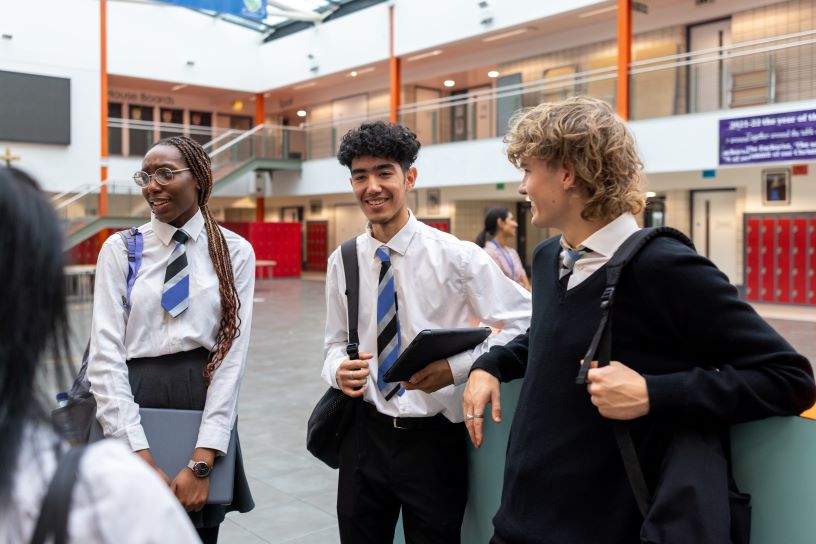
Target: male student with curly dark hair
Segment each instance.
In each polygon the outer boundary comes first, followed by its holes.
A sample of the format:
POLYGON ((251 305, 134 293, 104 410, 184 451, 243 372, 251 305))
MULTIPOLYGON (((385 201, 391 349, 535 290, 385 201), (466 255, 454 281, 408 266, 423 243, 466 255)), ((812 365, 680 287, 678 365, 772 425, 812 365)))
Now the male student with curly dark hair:
POLYGON ((461 401, 464 384, 473 361, 491 345, 502 344, 528 328, 531 307, 529 294, 506 276, 478 246, 420 223, 408 208, 407 196, 417 180, 416 160, 420 146, 415 134, 406 127, 373 121, 350 131, 343 137, 337 159, 351 172, 351 188, 368 222, 366 232, 356 238, 359 273, 359 359, 350 361, 346 353, 348 332, 344 269, 339 248, 329 259, 326 284, 327 314, 323 379, 351 397, 363 397, 341 447, 337 509, 341 540, 348 544, 392 542, 400 509, 408 543, 459 543, 467 489, 466 438, 461 401), (387 394, 398 384, 385 383, 383 376, 409 342, 423 329, 474 327, 481 322, 502 330, 474 349, 431 363, 401 384, 401 391, 386 401, 387 394))

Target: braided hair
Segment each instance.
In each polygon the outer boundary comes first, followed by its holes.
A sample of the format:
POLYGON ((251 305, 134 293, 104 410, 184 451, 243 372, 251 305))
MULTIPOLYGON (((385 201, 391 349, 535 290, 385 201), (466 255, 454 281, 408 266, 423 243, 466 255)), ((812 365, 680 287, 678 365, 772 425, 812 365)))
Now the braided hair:
POLYGON ((198 142, 183 136, 175 136, 160 140, 154 146, 172 146, 179 150, 193 177, 199 184, 198 204, 204 219, 209 253, 218 278, 221 303, 221 318, 220 327, 206 367, 203 374, 208 383, 212 381, 212 376, 229 351, 235 339, 240 335, 240 323, 239 310, 241 305, 235 283, 229 249, 219 226, 209 210, 207 203, 213 189, 213 177, 210 157, 198 142))

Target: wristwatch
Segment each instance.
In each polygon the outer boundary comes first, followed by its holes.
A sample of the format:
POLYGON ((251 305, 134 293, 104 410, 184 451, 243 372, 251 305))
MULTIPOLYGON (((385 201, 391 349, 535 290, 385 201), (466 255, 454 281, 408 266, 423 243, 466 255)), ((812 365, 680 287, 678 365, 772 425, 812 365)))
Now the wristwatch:
POLYGON ((211 471, 211 467, 204 461, 198 461, 190 460, 187 465, 187 468, 189 468, 197 478, 204 478, 209 476, 211 471))

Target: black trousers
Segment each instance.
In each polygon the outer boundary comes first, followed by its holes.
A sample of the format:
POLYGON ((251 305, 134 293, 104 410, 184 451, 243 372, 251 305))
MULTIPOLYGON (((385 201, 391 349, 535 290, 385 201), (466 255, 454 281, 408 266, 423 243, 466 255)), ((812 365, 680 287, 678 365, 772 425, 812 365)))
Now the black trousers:
POLYGON ((440 415, 429 418, 401 418, 395 419, 379 414, 371 404, 362 401, 358 406, 354 424, 350 428, 341 446, 337 509, 341 541, 345 544, 380 544, 393 541, 396 523, 401 509, 407 544, 458 544, 467 497, 466 431, 463 423, 453 424, 440 415))

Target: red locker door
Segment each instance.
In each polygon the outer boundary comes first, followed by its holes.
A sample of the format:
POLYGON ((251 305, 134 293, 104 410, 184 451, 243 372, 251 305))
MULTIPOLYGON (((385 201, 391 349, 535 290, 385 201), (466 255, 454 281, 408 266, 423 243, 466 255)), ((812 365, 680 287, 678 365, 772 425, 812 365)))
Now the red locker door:
POLYGON ((798 217, 793 219, 792 236, 793 241, 792 254, 792 289, 791 298, 793 303, 800 304, 805 304, 807 300, 807 232, 808 226, 806 218, 798 217))
POLYGON ((808 287, 807 304, 816 305, 816 218, 810 218, 808 228, 808 264, 807 268, 808 282, 807 280, 808 287))
POLYGON ((327 238, 328 224, 325 222, 309 222, 307 225, 307 270, 312 271, 325 271, 327 266, 327 255, 328 251, 327 238))
POLYGON ((747 300, 752 301, 758 301, 760 298, 760 233, 761 223, 759 218, 750 218, 747 220, 745 237, 746 241, 746 271, 745 275, 746 293, 747 300))
POLYGON ((782 303, 790 303, 791 299, 791 255, 792 251, 791 236, 791 218, 777 218, 776 235, 776 301, 782 303))
POLYGON ((775 298, 775 265, 774 260, 775 246, 774 242, 776 221, 772 218, 764 218, 762 221, 760 240, 761 245, 760 254, 760 300, 766 302, 773 302, 775 298))

